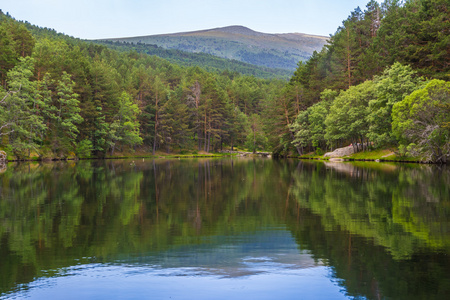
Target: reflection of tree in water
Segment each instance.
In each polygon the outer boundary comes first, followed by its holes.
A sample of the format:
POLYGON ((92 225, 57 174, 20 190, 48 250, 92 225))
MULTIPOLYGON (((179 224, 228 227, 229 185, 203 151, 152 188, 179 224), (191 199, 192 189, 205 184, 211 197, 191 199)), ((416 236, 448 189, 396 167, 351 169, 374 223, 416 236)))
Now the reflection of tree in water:
POLYGON ((0 217, 2 221, 0 231, 2 241, 1 248, 21 262, 1 267, 10 278, 1 282, 27 282, 25 278, 20 279, 21 274, 33 274, 26 278, 43 275, 40 270, 53 269, 71 264, 80 257, 95 257, 97 261, 121 253, 139 253, 164 250, 174 246, 193 242, 194 236, 223 234, 234 229, 235 222, 251 231, 256 229, 260 223, 269 223, 275 221, 273 204, 261 203, 262 195, 277 195, 281 180, 280 171, 289 174, 288 168, 280 164, 276 167, 270 160, 265 161, 177 160, 146 162, 137 160, 132 163, 128 161, 85 161, 66 163, 19 164, 11 166, 2 176, 1 183, 0 217), (273 175, 277 179, 267 185, 268 178, 273 175), (16 271, 26 266, 27 272, 16 271))
POLYGON ((296 237, 299 244, 311 250, 316 259, 323 259, 334 268, 336 277, 346 289, 349 295, 355 297, 364 296, 370 299, 443 299, 450 291, 448 269, 450 265, 449 228, 450 219, 448 198, 450 181, 449 168, 424 165, 404 165, 395 167, 382 164, 329 164, 314 164, 304 163, 302 171, 294 173, 295 183, 291 191, 295 201, 291 206, 291 230, 296 237))
POLYGON ((394 168, 390 165, 374 164, 372 167, 369 163, 363 168, 347 163, 337 164, 311 165, 312 172, 299 172, 294 175, 296 183, 293 188, 293 193, 300 203, 323 217, 324 225, 327 230, 334 230, 339 227, 368 238, 373 239, 378 244, 386 247, 397 259, 408 258, 420 247, 429 246, 450 251, 448 234, 449 218, 448 198, 450 179, 448 168, 442 168, 426 165, 401 166, 394 168))
POLYGON ((309 249, 315 259, 323 262, 334 269, 333 276, 339 284, 345 289, 348 296, 357 298, 362 297, 369 299, 445 299, 449 291, 448 279, 449 281, 448 269, 450 265, 450 260, 448 255, 444 253, 426 252, 419 252, 407 260, 397 260, 383 247, 376 244, 372 241, 344 230, 326 230, 323 224, 323 218, 314 214, 308 209, 298 208, 298 204, 292 201, 290 207, 290 219, 288 219, 289 228, 299 244, 304 248, 309 249))
POLYGON ((9 290, 17 283, 30 281, 35 277, 49 275, 47 271, 80 263, 80 258, 84 256, 86 261, 108 262, 122 256, 138 256, 207 243, 222 243, 217 237, 243 232, 248 233, 256 232, 265 226, 287 224, 302 249, 309 249, 317 260, 328 261, 351 295, 369 295, 370 299, 392 294, 395 286, 408 295, 407 287, 419 295, 425 291, 411 285, 420 281, 429 282, 436 280, 435 287, 441 287, 446 275, 441 272, 450 265, 443 255, 435 254, 416 254, 427 249, 448 249, 448 203, 441 196, 448 192, 449 174, 445 168, 435 174, 429 166, 396 167, 377 164, 351 167, 343 170, 329 165, 287 161, 240 159, 200 159, 190 160, 81 161, 76 163, 21 164, 10 167, 0 178, 0 219, 0 255, 1 292, 9 290), (420 196, 411 202, 408 197, 413 195, 432 194, 428 198, 420 196), (423 258, 432 261, 426 266, 419 263, 423 258), (419 183, 429 185, 424 192, 419 183), (413 271, 422 268, 419 273, 413 271))

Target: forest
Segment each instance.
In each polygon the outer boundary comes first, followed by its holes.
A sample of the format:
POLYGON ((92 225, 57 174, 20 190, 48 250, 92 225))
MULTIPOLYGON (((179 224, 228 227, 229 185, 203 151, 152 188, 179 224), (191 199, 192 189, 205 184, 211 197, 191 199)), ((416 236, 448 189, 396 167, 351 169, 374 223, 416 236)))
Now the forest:
POLYGON ((225 71, 233 73, 239 73, 242 75, 248 75, 266 79, 280 79, 287 80, 292 76, 293 71, 282 69, 270 68, 247 63, 233 59, 227 59, 201 52, 195 53, 173 49, 165 49, 159 46, 151 44, 123 42, 119 41, 96 41, 97 44, 104 45, 111 49, 115 49, 121 51, 135 51, 139 53, 143 53, 156 56, 165 59, 170 62, 177 65, 189 67, 192 66, 198 66, 209 72, 221 72, 225 71))
POLYGON ((398 154, 417 157, 424 161, 446 162, 450 155, 450 94, 449 71, 450 17, 447 0, 387 0, 381 5, 371 0, 364 10, 356 8, 329 39, 327 45, 305 62, 300 62, 291 80, 262 79, 229 71, 209 71, 197 66, 181 66, 158 57, 134 51, 125 52, 60 34, 53 30, 17 21, 6 13, 0 15, 0 147, 11 157, 18 159, 80 158, 113 156, 119 153, 184 153, 215 152, 224 149, 264 149, 278 156, 302 155, 309 152, 320 153, 349 143, 362 148, 395 148, 398 154))

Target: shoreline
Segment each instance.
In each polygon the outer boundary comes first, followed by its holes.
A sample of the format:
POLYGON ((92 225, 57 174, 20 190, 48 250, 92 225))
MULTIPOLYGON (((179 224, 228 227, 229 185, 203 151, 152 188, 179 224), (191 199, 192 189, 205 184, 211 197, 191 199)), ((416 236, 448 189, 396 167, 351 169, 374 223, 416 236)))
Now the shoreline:
POLYGON ((328 162, 350 162, 354 161, 363 162, 370 162, 391 163, 406 163, 427 164, 447 164, 428 161, 430 162, 418 160, 397 160, 375 159, 362 159, 345 157, 339 158, 333 158, 329 159, 310 157, 294 157, 301 160, 314 160, 328 162))
MULTIPOLYGON (((3 164, 14 162, 47 162, 68 161, 91 160, 108 160, 131 159, 174 159, 189 158, 189 159, 202 158, 239 157, 237 158, 248 157, 257 157, 279 159, 288 159, 311 160, 330 162, 346 162, 357 161, 361 162, 402 163, 431 164, 448 164, 436 162, 426 161, 410 157, 400 158, 395 156, 395 154, 384 155, 367 158, 351 157, 347 156, 339 157, 325 157, 317 155, 289 156, 284 156, 274 157, 271 155, 267 156, 268 151, 254 154, 250 152, 242 151, 230 151, 226 150, 223 152, 214 153, 186 154, 165 154, 161 153, 153 155, 138 154, 134 155, 125 154, 116 156, 94 157, 85 157, 79 158, 75 157, 59 158, 43 158, 35 157, 24 159, 12 159, 0 160, 0 164, 5 163, 3 164), (387 157, 392 157, 391 159, 387 159, 387 157)), ((371 154, 371 152, 366 152, 367 156, 371 154)))

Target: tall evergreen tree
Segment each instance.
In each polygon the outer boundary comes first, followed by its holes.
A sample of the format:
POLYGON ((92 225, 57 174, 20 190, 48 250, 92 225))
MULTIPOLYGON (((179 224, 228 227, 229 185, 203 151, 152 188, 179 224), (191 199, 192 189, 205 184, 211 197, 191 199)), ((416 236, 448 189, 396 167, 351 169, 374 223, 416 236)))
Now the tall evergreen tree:
POLYGON ((75 151, 77 136, 79 132, 77 125, 81 123, 84 119, 79 115, 80 111, 78 98, 78 94, 74 93, 73 90, 75 84, 71 79, 69 74, 64 71, 59 81, 58 79, 56 90, 55 113, 54 111, 55 119, 55 129, 56 133, 52 144, 53 150, 57 153, 63 153, 62 155, 75 151))
POLYGON ((130 95, 125 92, 122 92, 118 100, 118 109, 117 113, 114 117, 114 120, 110 127, 109 135, 111 140, 111 155, 113 155, 117 145, 133 147, 142 144, 142 139, 139 133, 139 123, 137 117, 139 113, 139 109, 137 105, 133 103, 130 95))
POLYGON ((44 123, 44 117, 40 110, 38 102, 40 98, 37 95, 36 83, 31 80, 33 75, 34 61, 31 57, 19 58, 19 63, 11 70, 8 73, 8 77, 9 91, 12 92, 10 97, 8 110, 12 115, 9 122, 11 122, 13 131, 10 135, 9 143, 12 145, 16 155, 20 157, 25 157, 30 155, 31 151, 37 151, 42 141, 43 132, 47 129, 44 123))

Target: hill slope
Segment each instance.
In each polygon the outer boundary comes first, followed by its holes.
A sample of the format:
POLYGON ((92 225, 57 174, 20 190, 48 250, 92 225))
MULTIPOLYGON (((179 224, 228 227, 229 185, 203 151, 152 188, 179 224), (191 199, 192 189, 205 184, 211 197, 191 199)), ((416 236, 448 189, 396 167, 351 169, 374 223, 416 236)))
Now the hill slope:
POLYGON ((233 72, 265 79, 276 79, 289 80, 293 74, 293 70, 270 68, 247 63, 233 59, 228 59, 204 53, 195 53, 174 49, 165 49, 156 45, 139 43, 137 44, 132 44, 127 42, 97 41, 97 43, 119 51, 135 51, 139 53, 143 53, 156 56, 167 60, 172 63, 183 66, 191 67, 192 66, 198 66, 210 72, 225 72, 223 71, 233 72))
POLYGON ((275 34, 268 34, 254 31, 248 28, 241 26, 230 26, 226 27, 199 31, 169 34, 134 37, 107 39, 103 40, 133 43, 140 43, 157 45, 166 49, 174 49, 197 53, 200 52, 214 55, 222 58, 233 59, 252 64, 272 68, 279 68, 291 70, 295 70, 299 61, 307 60, 315 50, 319 51, 325 45, 327 38, 322 36, 316 36, 299 33, 275 34))

